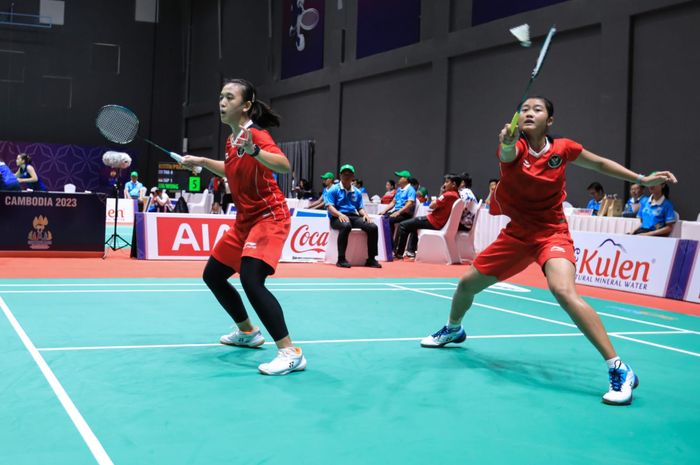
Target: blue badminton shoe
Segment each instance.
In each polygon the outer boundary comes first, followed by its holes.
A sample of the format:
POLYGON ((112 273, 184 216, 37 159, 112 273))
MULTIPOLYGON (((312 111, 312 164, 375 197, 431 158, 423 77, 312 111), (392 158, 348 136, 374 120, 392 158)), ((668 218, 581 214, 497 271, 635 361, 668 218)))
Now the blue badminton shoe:
POLYGON ((467 336, 463 327, 450 329, 445 325, 437 332, 421 340, 421 347, 436 348, 442 347, 449 343, 460 343, 465 341, 467 336))
POLYGON ((633 391, 639 384, 639 379, 630 367, 619 360, 615 362, 615 367, 609 369, 609 391, 603 395, 602 400, 605 404, 614 405, 628 405, 632 403, 633 397, 633 391))

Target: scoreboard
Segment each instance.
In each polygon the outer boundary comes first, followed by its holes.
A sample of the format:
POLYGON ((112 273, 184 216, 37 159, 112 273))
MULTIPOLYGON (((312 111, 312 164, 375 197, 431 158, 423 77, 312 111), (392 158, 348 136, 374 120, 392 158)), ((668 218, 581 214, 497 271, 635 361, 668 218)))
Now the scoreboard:
POLYGON ((202 192, 202 181, 201 176, 193 174, 191 170, 184 168, 180 164, 172 162, 159 162, 158 167, 158 187, 172 192, 177 191, 198 192, 202 192))

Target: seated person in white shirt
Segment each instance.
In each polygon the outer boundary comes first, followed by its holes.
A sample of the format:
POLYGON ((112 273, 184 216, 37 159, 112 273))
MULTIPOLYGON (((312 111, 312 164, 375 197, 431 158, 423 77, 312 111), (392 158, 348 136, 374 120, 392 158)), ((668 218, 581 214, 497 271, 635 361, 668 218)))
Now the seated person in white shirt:
POLYGON ((362 229, 367 235, 368 258, 364 266, 376 268, 382 268, 376 259, 378 252, 378 227, 370 219, 365 211, 362 195, 358 189, 352 185, 352 180, 356 171, 352 165, 346 164, 340 167, 340 183, 332 186, 326 195, 327 208, 330 215, 330 227, 339 231, 337 247, 338 251, 337 267, 350 268, 350 264, 345 257, 349 235, 353 227, 362 229))
POLYGON ((152 187, 151 192, 149 205, 148 212, 168 212, 171 210, 170 201, 169 197, 166 192, 158 187, 152 187))
POLYGON ((478 203, 474 193, 471 189, 472 185, 472 180, 468 172, 464 171, 459 175, 462 181, 458 191, 460 198, 466 203, 460 220, 459 231, 470 231, 473 225, 473 221, 476 214, 478 203))
POLYGON ((636 217, 640 207, 640 203, 641 199, 644 195, 644 187, 639 184, 634 183, 630 185, 630 196, 625 205, 623 211, 622 216, 625 217, 632 218, 636 217))

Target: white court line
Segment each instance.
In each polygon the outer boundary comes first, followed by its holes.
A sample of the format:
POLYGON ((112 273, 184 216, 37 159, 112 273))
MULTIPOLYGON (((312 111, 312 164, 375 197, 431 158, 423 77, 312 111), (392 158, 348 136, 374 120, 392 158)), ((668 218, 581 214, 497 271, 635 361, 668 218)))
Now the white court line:
MULTIPOLYGON (((53 290, 18 290, 0 291, 0 295, 13 294, 71 294, 100 293, 161 293, 165 292, 169 293, 178 292, 212 292, 207 288, 189 288, 187 289, 91 289, 53 290)), ((275 292, 308 292, 312 291, 319 292, 336 292, 359 291, 386 292, 394 292, 404 290, 401 288, 388 288, 384 289, 378 288, 325 288, 279 289, 269 288, 275 292)), ((421 288, 427 290, 446 290, 453 291, 455 288, 439 287, 421 288)), ((236 289, 242 290, 242 286, 237 284, 236 289)))
MULTIPOLYGON (((115 287, 134 286, 139 287, 154 286, 194 286, 205 287, 204 282, 184 282, 182 283, 61 283, 39 284, 33 283, 11 284, 0 284, 0 287, 96 287, 100 286, 107 287, 115 287)), ((362 285, 381 286, 389 284, 385 282, 362 282, 342 283, 332 282, 326 283, 322 282, 288 283, 277 283, 269 279, 266 283, 267 286, 355 286, 362 285)), ((455 285, 451 282, 446 282, 434 281, 432 282, 394 283, 390 284, 409 285, 455 285)), ((237 279, 229 282, 238 283, 237 279)))
MULTIPOLYGON (((643 320, 611 314, 603 312, 596 312, 600 315, 616 319, 624 320, 647 325, 685 332, 695 334, 700 334, 700 332, 667 325, 650 322, 643 320)), ((540 303, 561 308, 561 307, 558 303, 544 300, 516 295, 495 291, 485 290, 485 292, 533 302, 540 303)))
MULTIPOLYGON (((670 346, 661 345, 629 337, 622 335, 618 332, 610 332, 610 336, 628 340, 681 353, 700 357, 699 353, 688 351, 670 346)), ((489 306, 481 304, 473 303, 472 306, 478 306, 534 319, 545 321, 563 326, 576 327, 575 325, 539 317, 524 313, 512 311, 496 307, 489 306)), ((451 300, 451 297, 431 293, 420 290, 416 290, 408 288, 403 289, 445 299, 451 300)), ((696 332, 678 328, 662 325, 658 326, 674 329, 679 333, 696 333, 696 332)), ((527 299, 531 301, 535 299, 527 299)), ((546 301, 542 301, 543 303, 547 303, 546 301)))
MULTIPOLYGON (((96 346, 57 347, 43 348, 36 349, 41 352, 106 350, 145 349, 180 348, 205 347, 225 347, 222 343, 190 343, 188 344, 163 344, 141 345, 96 346)), ((363 339, 342 339, 320 340, 294 341, 295 344, 303 345, 308 344, 319 344, 383 342, 418 341, 422 339, 421 337, 412 337, 408 338, 385 338, 363 339)), ((579 332, 577 333, 538 333, 487 335, 469 335, 467 339, 498 339, 521 338, 562 337, 573 337, 584 336, 579 332)), ((625 332, 609 333, 616 335, 639 335, 662 334, 684 334, 677 331, 633 331, 629 332, 625 332)), ((267 342, 263 345, 273 345, 275 342, 267 342)))
POLYGON ((35 346, 22 327, 16 319, 4 300, 0 296, 0 307, 19 337, 39 368, 62 405, 81 435, 95 458, 100 465, 113 465, 112 461, 95 435, 53 372, 35 346))

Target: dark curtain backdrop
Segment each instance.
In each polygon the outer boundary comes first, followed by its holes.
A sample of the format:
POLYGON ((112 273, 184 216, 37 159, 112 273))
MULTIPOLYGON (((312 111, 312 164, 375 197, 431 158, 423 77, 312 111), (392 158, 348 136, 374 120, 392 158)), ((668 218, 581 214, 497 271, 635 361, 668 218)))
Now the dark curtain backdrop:
POLYGON ((278 183, 285 196, 290 197, 292 188, 292 181, 294 177, 294 185, 298 184, 299 179, 304 178, 309 181, 314 192, 318 190, 320 185, 312 179, 313 173, 313 166, 315 147, 315 140, 300 140, 302 141, 280 142, 278 145, 290 161, 291 169, 290 173, 278 175, 278 183))

